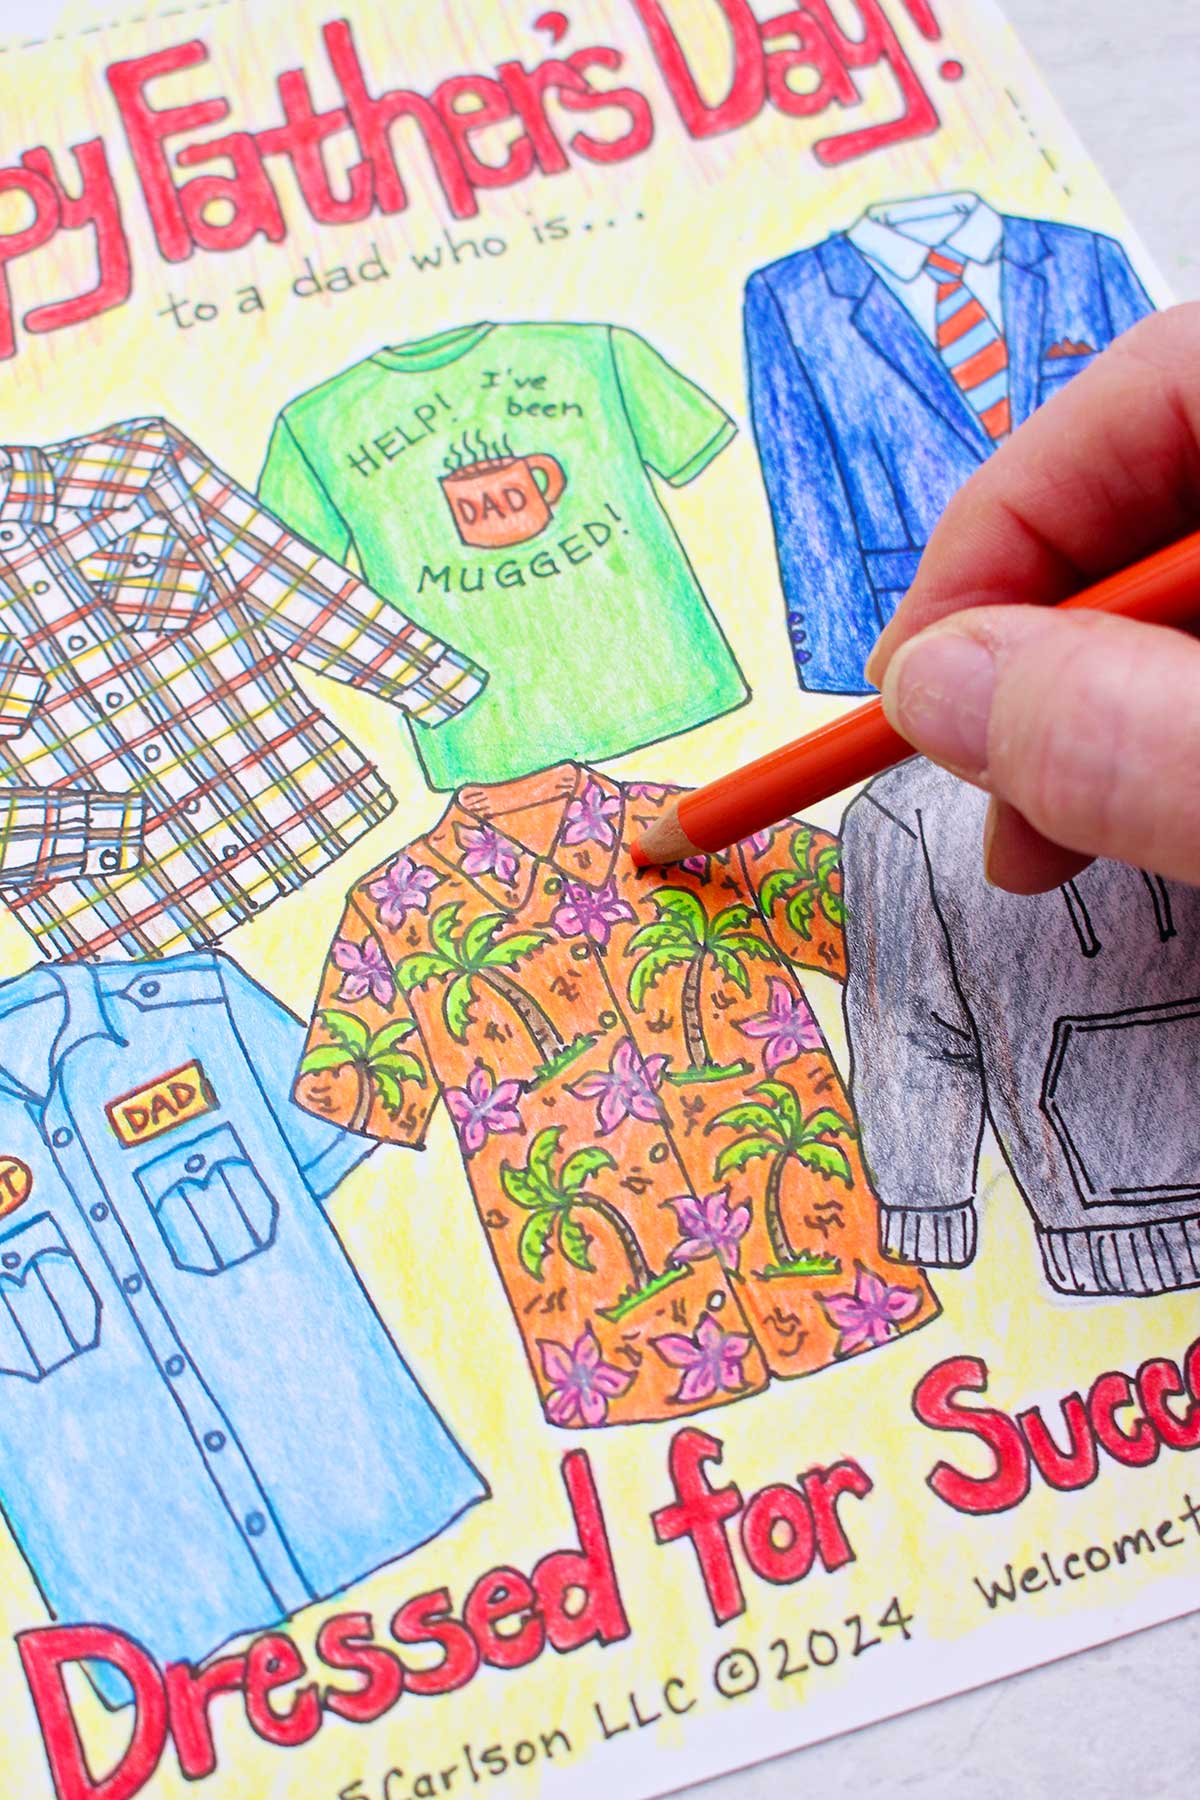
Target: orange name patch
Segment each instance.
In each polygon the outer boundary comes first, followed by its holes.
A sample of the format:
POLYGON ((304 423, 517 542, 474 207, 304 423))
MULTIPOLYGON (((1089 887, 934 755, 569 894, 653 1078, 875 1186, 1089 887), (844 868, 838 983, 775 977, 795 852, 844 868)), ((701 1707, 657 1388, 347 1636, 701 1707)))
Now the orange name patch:
POLYGON ((0 1154, 0 1219, 12 1213, 27 1200, 32 1190, 33 1182, 31 1169, 22 1160, 10 1155, 0 1154))
POLYGON ((199 1062, 193 1061, 161 1076, 151 1083, 106 1104, 105 1111, 120 1142, 127 1147, 145 1142, 215 1109, 218 1102, 199 1062))

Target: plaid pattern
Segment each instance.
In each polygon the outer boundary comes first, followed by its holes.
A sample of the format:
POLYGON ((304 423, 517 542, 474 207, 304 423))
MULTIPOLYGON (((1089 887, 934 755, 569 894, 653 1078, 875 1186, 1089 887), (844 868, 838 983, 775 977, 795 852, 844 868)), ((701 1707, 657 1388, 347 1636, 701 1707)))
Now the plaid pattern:
POLYGON ((293 660, 436 723, 455 715, 482 687, 483 673, 282 525, 168 423, 143 418, 55 446, 0 451, 0 895, 49 952, 64 957, 143 956, 208 945, 308 879, 390 812, 395 802, 376 771, 304 695, 287 665, 293 660))

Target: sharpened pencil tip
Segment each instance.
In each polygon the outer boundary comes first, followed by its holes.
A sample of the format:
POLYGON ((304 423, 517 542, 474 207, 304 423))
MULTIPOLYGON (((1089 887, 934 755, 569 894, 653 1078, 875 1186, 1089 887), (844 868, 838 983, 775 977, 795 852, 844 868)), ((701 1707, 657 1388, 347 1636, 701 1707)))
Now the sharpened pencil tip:
POLYGON ((636 869, 643 870, 650 866, 650 860, 643 848, 640 839, 631 843, 630 852, 631 861, 636 869))

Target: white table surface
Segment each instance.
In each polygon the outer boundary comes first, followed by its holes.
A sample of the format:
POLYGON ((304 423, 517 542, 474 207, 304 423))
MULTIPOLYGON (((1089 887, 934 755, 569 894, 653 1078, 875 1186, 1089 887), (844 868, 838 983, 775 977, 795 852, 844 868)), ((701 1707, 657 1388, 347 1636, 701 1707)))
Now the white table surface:
MULTIPOLYGON (((690 1800, 993 1800, 1183 1800, 1200 1792, 1200 1613, 687 1791, 690 1800)), ((1200 0, 1000 0, 1180 300, 1200 298, 1200 0)))
MULTIPOLYGON (((686 1791, 690 1800, 786 1800, 801 1796, 832 1800, 1036 1800, 1042 1796, 1094 1800, 1176 1800, 1200 1792, 1200 1614, 686 1791)), ((1001 0, 1180 300, 1200 296, 1200 0, 1001 0)), ((0 0, 0 35, 41 28, 57 8, 52 0, 0 0)))

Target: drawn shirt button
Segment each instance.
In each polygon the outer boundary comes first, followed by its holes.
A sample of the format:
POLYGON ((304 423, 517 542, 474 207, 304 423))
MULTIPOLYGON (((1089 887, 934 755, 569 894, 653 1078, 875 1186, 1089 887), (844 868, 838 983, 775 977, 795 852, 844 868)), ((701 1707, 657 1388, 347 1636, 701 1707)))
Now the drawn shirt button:
POLYGON ((713 1311, 719 1311, 725 1304, 726 1297, 724 1293, 720 1291, 715 1291, 709 1295, 707 1303, 709 1309, 713 1311))
POLYGON ((45 580, 39 580, 33 584, 32 592, 36 595, 44 595, 50 591, 50 583, 45 580))
POLYGON ((224 1448, 226 1441, 225 1435, 221 1432, 216 1430, 206 1433, 203 1440, 206 1448, 211 1452, 217 1453, 224 1448))
POLYGON ((161 757, 162 752, 160 746, 156 744, 151 744, 146 747, 143 752, 143 759, 148 764, 156 763, 161 757))
POLYGON ((110 708, 114 709, 123 703, 125 697, 123 691, 115 689, 105 692, 104 699, 105 704, 110 708))
POLYGON ((197 1153, 187 1157, 184 1164, 185 1170, 190 1173, 196 1173, 204 1169, 206 1160, 205 1155, 197 1153))
POLYGON ((141 983, 138 990, 141 996, 148 999, 154 997, 159 993, 161 984, 157 981, 152 980, 141 983))
POLYGON ((109 1208, 107 1204, 101 1202, 93 1205, 90 1210, 90 1215, 93 1220, 97 1222, 103 1222, 109 1217, 109 1208))
POLYGON ((99 861, 101 869, 105 872, 112 872, 118 870, 120 866, 120 851, 115 848, 109 847, 101 851, 99 861))
POLYGON ((136 1295, 141 1291, 142 1281, 139 1275, 133 1274, 123 1279, 122 1286, 125 1292, 130 1295, 136 1295))
POLYGON ((246 1515, 244 1522, 246 1533, 252 1537, 261 1536, 266 1528, 266 1520, 263 1514, 257 1511, 253 1511, 246 1515))
POLYGON ((166 1373, 173 1378, 181 1376, 184 1372, 186 1365, 183 1357, 174 1355, 167 1359, 165 1366, 166 1373))
POLYGON ((148 554, 144 552, 136 552, 132 558, 134 566, 139 568, 148 566, 151 560, 148 554))
POLYGON ((53 1146, 60 1148, 68 1146, 73 1140, 73 1133, 65 1127, 60 1127, 53 1132, 51 1140, 53 1146))
POLYGON ((233 858, 238 854, 239 848, 238 844, 230 844, 223 847, 221 853, 222 857, 227 860, 233 858))
POLYGON ((19 1266, 21 1259, 20 1254, 12 1251, 4 1253, 0 1259, 0 1263, 6 1269, 14 1269, 19 1266))
POLYGON ((10 544, 16 541, 21 534, 15 526, 0 526, 0 542, 10 544))
POLYGON ((67 638, 66 643, 67 649, 71 651, 76 652, 86 647, 88 640, 85 635, 78 633, 74 633, 67 638))

